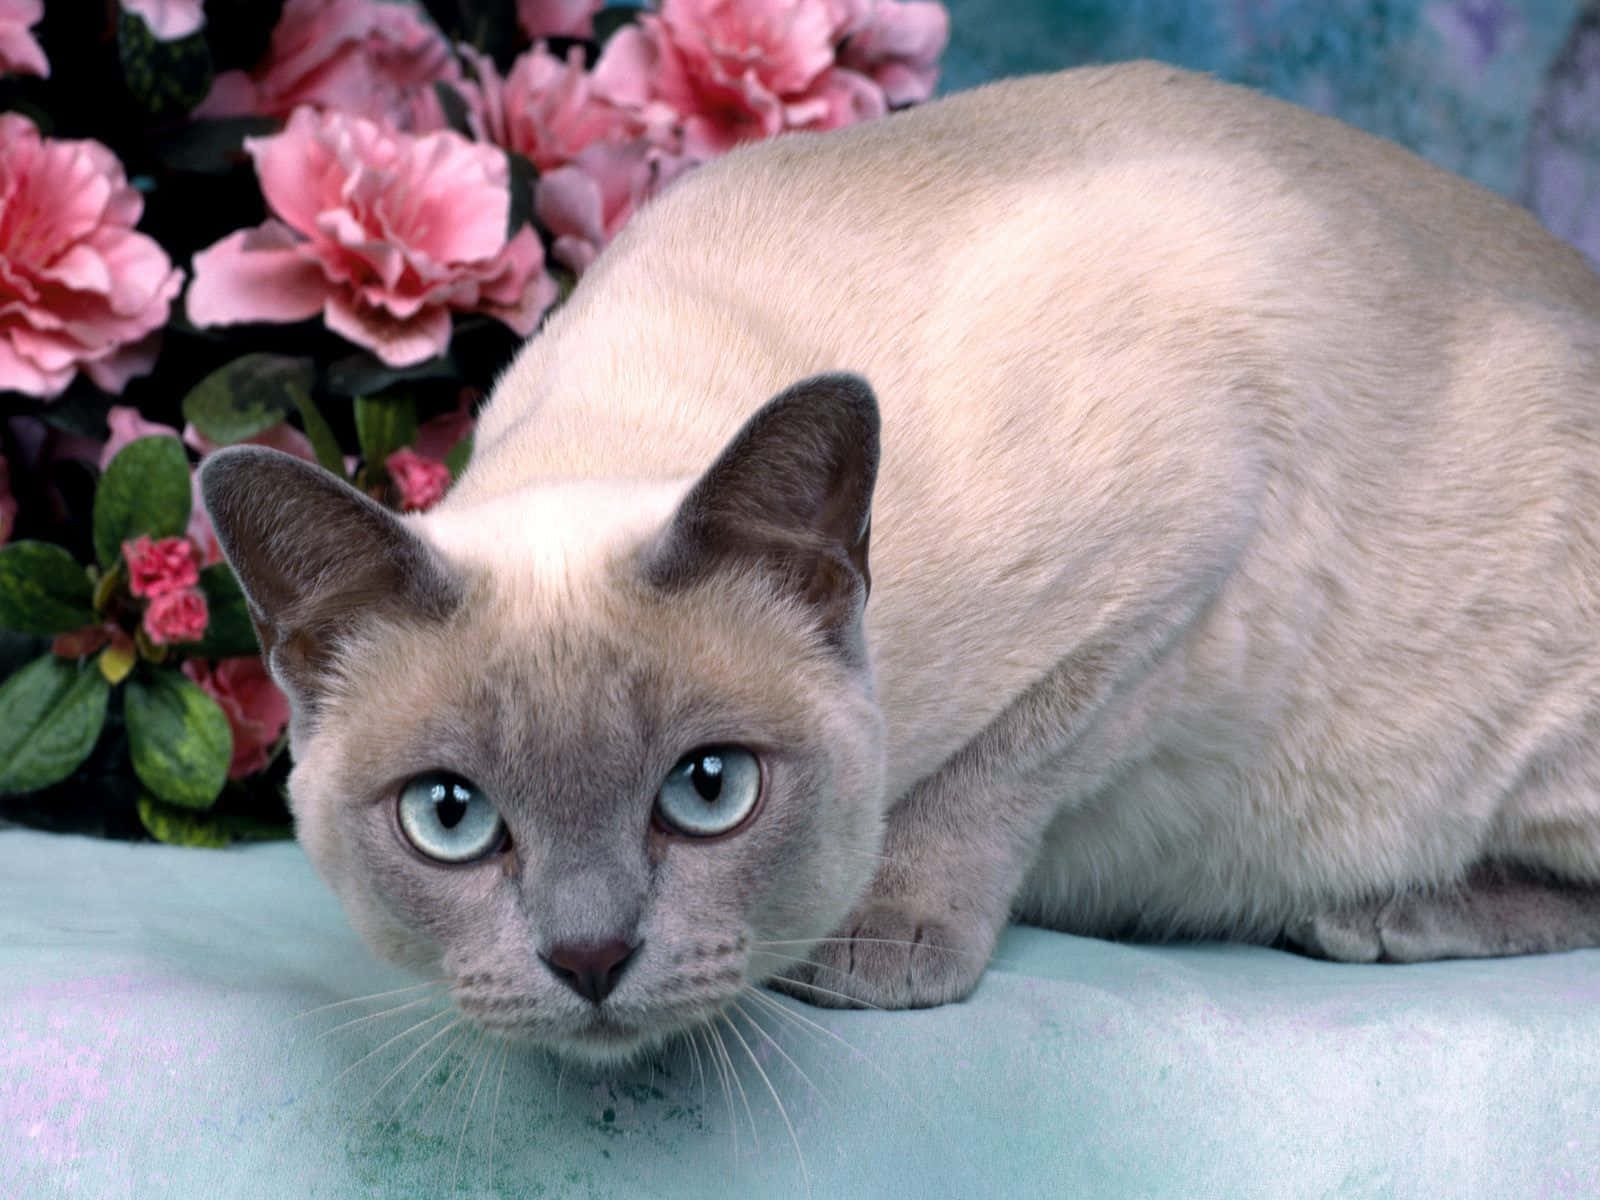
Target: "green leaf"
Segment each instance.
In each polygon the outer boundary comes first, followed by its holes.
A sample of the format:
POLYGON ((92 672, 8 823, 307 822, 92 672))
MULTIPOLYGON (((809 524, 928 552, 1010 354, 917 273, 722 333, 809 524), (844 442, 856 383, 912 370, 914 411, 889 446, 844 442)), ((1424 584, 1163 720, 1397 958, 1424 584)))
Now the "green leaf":
POLYGON ((340 358, 329 366, 326 378, 327 389, 336 395, 351 397, 371 395, 399 383, 456 378, 460 372, 454 358, 447 353, 407 367, 392 367, 368 352, 363 351, 340 358))
POLYGON ((252 353, 241 356, 214 371, 193 388, 183 400, 183 414, 205 438, 222 446, 243 441, 283 422, 289 414, 308 400, 316 376, 312 360, 267 353, 252 353))
POLYGON ((441 80, 434 83, 434 90, 447 124, 451 130, 471 140, 475 140, 469 119, 470 109, 459 91, 447 82, 441 80))
POLYGON ((629 5, 611 5, 601 9, 593 18, 594 35, 593 39, 596 44, 603 47, 620 29, 636 23, 641 10, 637 6, 629 5))
POLYGON ((507 238, 514 237, 521 228, 534 220, 534 197, 539 174, 533 162, 524 155, 507 151, 506 155, 509 169, 509 200, 507 238))
POLYGON ((209 175, 224 175, 236 167, 246 164, 249 159, 243 144, 246 137, 265 136, 276 133, 283 123, 275 118, 259 116, 238 116, 187 121, 172 135, 161 140, 155 147, 155 153, 162 163, 176 171, 209 175))
POLYGON ((197 814, 193 810, 166 804, 143 791, 135 804, 141 825, 158 841, 173 845, 203 848, 223 848, 230 844, 231 839, 218 821, 208 815, 197 814))
POLYGON ((67 778, 87 758, 94 747, 105 718, 110 686, 93 665, 78 665, 47 655, 33 660, 0 685, 0 795, 35 791, 67 778))
POLYGON ((210 808, 225 784, 232 754, 232 737, 226 715, 210 696, 175 669, 160 669, 128 679, 124 694, 124 714, 134 770, 141 782, 161 800, 189 809, 210 808))
POLYGON ((370 481, 384 474, 384 460, 396 450, 413 444, 417 435, 417 421, 415 403, 409 397, 391 398, 374 398, 358 397, 354 403, 355 425, 370 481))
POLYGON ((183 444, 175 437, 160 435, 138 439, 125 446, 113 459, 100 479, 94 500, 93 523, 94 545, 100 563, 108 567, 117 560, 123 541, 142 535, 158 538, 183 534, 190 516, 191 489, 189 465, 183 444))
POLYGON ((258 654, 259 648, 246 599, 231 568, 225 563, 216 563, 200 572, 199 584, 206 597, 209 617, 205 635, 199 643, 187 651, 190 655, 211 659, 258 654))
POLYGON ((469 461, 473 445, 472 434, 462 437, 447 453, 444 461, 451 474, 452 480, 457 480, 469 461))
POLYGON ((346 479, 346 474, 343 452, 335 434, 320 410, 308 394, 299 404, 304 429, 320 465, 341 479, 346 479))
POLYGON ((207 96, 213 80, 214 69, 208 44, 202 31, 169 41, 158 39, 143 19, 125 10, 119 10, 117 29, 117 49, 127 90, 142 109, 153 116, 171 117, 186 113, 207 96))
POLYGON ((75 630, 94 623, 93 589, 83 567, 61 546, 38 541, 21 541, 0 548, 0 627, 31 634, 54 634, 75 630))

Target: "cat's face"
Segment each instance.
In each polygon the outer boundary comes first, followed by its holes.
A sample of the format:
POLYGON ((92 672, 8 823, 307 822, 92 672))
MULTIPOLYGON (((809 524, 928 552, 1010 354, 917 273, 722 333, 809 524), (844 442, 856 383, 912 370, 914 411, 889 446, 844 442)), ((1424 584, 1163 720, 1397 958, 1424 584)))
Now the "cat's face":
POLYGON ((252 602, 273 669, 295 700, 291 793, 299 837, 369 943, 384 956, 442 978, 464 1014, 484 1027, 596 1061, 620 1059, 709 1019, 747 986, 777 974, 836 926, 871 880, 884 817, 882 728, 859 630, 865 591, 865 513, 876 456, 876 416, 863 385, 834 381, 758 416, 680 503, 680 492, 508 497, 403 523, 302 466, 258 450, 216 457, 206 471, 207 502, 252 602), (597 533, 547 528, 558 512, 585 514, 597 533), (815 433, 825 425, 840 437, 833 460, 815 433))

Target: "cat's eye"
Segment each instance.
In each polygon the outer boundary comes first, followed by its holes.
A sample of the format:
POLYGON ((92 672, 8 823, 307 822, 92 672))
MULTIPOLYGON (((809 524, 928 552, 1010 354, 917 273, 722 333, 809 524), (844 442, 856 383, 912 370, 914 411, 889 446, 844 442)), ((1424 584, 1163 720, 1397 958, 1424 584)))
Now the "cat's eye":
POLYGON ((659 820, 672 830, 695 837, 712 837, 729 832, 743 822, 755 808, 761 792, 761 768, 754 754, 736 747, 711 747, 694 750, 680 759, 667 776, 656 796, 655 811, 659 820))
POLYGON ((397 814, 401 831, 415 849, 429 858, 445 863, 460 864, 483 857, 502 845, 506 835, 504 823, 498 811, 477 786, 459 776, 436 772, 418 776, 404 785, 398 799, 397 814))

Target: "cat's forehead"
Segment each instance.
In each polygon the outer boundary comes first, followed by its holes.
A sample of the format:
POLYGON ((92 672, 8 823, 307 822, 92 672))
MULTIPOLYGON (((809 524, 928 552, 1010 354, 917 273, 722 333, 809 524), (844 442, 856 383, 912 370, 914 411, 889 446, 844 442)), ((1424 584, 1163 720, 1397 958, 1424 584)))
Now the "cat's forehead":
POLYGON ((531 486, 461 504, 447 504, 413 519, 416 528, 449 559, 485 573, 491 584, 506 593, 507 600, 553 591, 567 595, 665 526, 690 483, 686 481, 575 480, 531 486))

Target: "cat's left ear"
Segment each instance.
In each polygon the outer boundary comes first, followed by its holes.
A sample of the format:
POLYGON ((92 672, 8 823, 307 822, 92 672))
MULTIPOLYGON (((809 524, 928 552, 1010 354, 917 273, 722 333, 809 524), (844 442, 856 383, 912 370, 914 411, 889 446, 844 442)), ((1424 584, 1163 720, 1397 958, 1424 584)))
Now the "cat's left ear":
POLYGON ((398 516, 322 468, 277 451, 252 445, 221 449, 207 458, 200 470, 201 492, 218 539, 243 588, 266 662, 274 676, 304 709, 316 709, 341 642, 374 614, 413 619, 445 620, 458 605, 462 589, 452 570, 398 516))
POLYGON ((858 376, 840 373, 815 376, 786 389, 756 412, 689 492, 646 558, 646 575, 660 587, 688 586, 714 572, 754 568, 767 576, 785 596, 804 605, 834 642, 849 653, 859 652, 859 621, 870 585, 867 557, 872 493, 879 460, 879 412, 872 388, 858 376))

